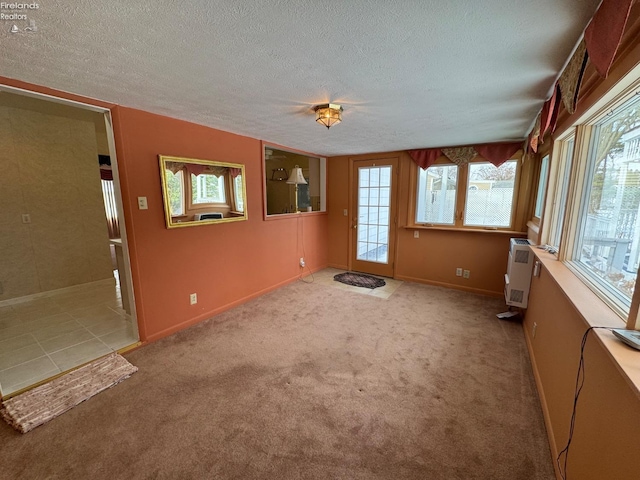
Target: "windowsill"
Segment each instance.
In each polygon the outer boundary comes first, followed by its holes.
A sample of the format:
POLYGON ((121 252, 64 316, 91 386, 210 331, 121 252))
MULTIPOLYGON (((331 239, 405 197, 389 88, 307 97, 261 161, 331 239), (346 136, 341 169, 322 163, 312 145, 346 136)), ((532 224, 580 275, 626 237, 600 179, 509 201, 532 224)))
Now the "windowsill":
POLYGON ((266 221, 283 219, 287 219, 295 218, 300 215, 307 216, 327 215, 327 211, 315 211, 309 212, 305 211, 301 211, 296 213, 291 213, 275 214, 265 215, 264 218, 266 221))
POLYGON ((526 232, 486 228, 477 228, 469 227, 463 228, 457 227, 435 226, 420 224, 416 224, 412 225, 407 225, 402 228, 413 230, 425 230, 448 231, 459 232, 476 233, 505 234, 513 236, 519 236, 526 237, 526 232))
MULTIPOLYGON (((553 255, 532 247, 533 252, 572 305, 588 326, 601 326, 615 328, 625 328, 625 322, 594 293, 565 265, 553 255)), ((616 366, 638 397, 640 397, 640 351, 635 350, 616 339, 610 331, 595 329, 594 333, 610 356, 616 366)))

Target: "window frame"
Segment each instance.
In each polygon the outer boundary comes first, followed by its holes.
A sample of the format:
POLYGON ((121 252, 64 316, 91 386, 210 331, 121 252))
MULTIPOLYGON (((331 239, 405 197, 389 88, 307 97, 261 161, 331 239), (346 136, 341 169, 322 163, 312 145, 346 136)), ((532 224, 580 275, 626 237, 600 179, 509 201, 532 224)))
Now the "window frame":
POLYGON ((533 219, 540 224, 543 217, 546 204, 546 199, 548 191, 549 172, 550 170, 551 156, 550 152, 542 153, 537 170, 538 176, 536 183, 536 191, 533 197, 533 219), (537 210, 539 204, 541 209, 539 215, 537 212, 537 210))
MULTIPOLYGON (((269 221, 279 219, 285 219, 303 213, 307 215, 327 214, 327 158, 313 153, 297 150, 271 143, 261 141, 262 163, 261 161, 263 196, 263 219, 269 221), (312 211, 284 212, 274 208, 270 199, 270 185, 281 183, 286 185, 286 178, 274 178, 274 167, 283 167, 289 176, 291 169, 296 165, 303 169, 303 174, 308 183, 309 193, 312 203, 312 211), (318 161, 316 174, 311 179, 311 172, 308 165, 303 162, 304 158, 318 161), (267 150, 271 150, 276 156, 283 155, 286 159, 274 162, 275 158, 267 158, 267 150)), ((290 198, 294 192, 289 192, 290 198)))
POLYGON ((460 168, 457 164, 451 162, 446 163, 442 162, 439 162, 423 170, 419 168, 416 171, 416 186, 414 207, 415 211, 413 218, 416 225, 420 225, 439 226, 437 227, 451 228, 455 227, 458 220, 459 190, 460 168), (447 167, 452 167, 450 166, 456 167, 456 177, 454 201, 453 223, 429 222, 418 222, 416 217, 417 217, 419 208, 417 204, 419 197, 418 191, 419 185, 419 178, 421 170, 426 173, 430 168, 447 167))
POLYGON ((544 223, 549 228, 543 228, 542 237, 542 243, 552 247, 554 256, 558 257, 561 248, 563 248, 565 236, 564 230, 565 222, 565 214, 568 204, 572 180, 572 174, 575 156, 576 134, 575 128, 570 128, 560 137, 554 141, 550 158, 549 178, 547 194, 543 215, 544 223), (571 158, 569 161, 569 153, 571 158))
MULTIPOLYGON (((464 225, 465 210, 467 205, 467 189, 469 174, 469 169, 468 165, 482 163, 492 164, 482 157, 478 156, 467 163, 462 165, 457 165, 456 204, 454 215, 454 224, 445 224, 422 222, 418 222, 416 218, 417 213, 418 187, 419 166, 412 162, 412 167, 410 173, 410 202, 408 210, 407 228, 436 229, 445 230, 502 232, 521 233, 521 226, 523 214, 523 205, 525 200, 522 196, 523 189, 521 183, 526 176, 524 172, 526 168, 522 161, 522 149, 506 161, 514 161, 516 168, 509 226, 505 227, 484 226, 464 225), (466 188, 459 188, 463 184, 466 188)), ((441 156, 432 166, 439 166, 456 165, 445 156, 441 156)))
POLYGON ((185 177, 186 177, 184 168, 174 173, 167 169, 165 169, 165 174, 168 183, 168 176, 172 175, 175 177, 180 176, 179 181, 181 189, 180 195, 181 199, 181 212, 177 213, 171 212, 171 217, 177 218, 187 216, 187 204, 185 186, 185 177))
MULTIPOLYGON (((591 188, 590 179, 594 172, 589 171, 590 159, 596 140, 594 133, 598 125, 610 115, 635 97, 640 88, 640 70, 629 71, 629 76, 614 87, 563 132, 558 136, 555 145, 562 145, 563 153, 566 146, 563 142, 568 143, 573 135, 574 139, 574 146, 565 211, 563 215, 563 227, 561 233, 561 240, 557 257, 566 267, 627 324, 628 328, 640 329, 640 319, 638 307, 640 303, 640 288, 636 288, 628 302, 620 300, 620 294, 595 275, 589 274, 586 267, 581 267, 577 250, 582 222, 585 221, 584 212, 588 203, 584 193, 591 188)), ((563 180, 559 174, 555 181, 558 185, 563 180)))
POLYGON ((242 194, 242 198, 246 199, 246 194, 244 191, 244 183, 242 178, 242 174, 239 174, 235 177, 230 177, 230 189, 232 193, 231 202, 232 200, 232 212, 244 213, 245 205, 246 200, 242 203, 242 208, 239 207, 238 196, 238 191, 236 183, 237 179, 240 178, 240 193, 242 194))
MULTIPOLYGON (((187 203, 185 205, 187 212, 193 212, 200 213, 205 210, 208 211, 214 209, 214 211, 219 211, 228 213, 231 209, 231 206, 228 200, 230 198, 229 193, 229 185, 228 178, 231 175, 225 174, 222 180, 224 188, 225 202, 213 202, 193 203, 193 189, 192 174, 190 175, 185 175, 186 182, 184 182, 186 199, 187 203)), ((212 175, 210 174, 202 174, 205 175, 212 175)))

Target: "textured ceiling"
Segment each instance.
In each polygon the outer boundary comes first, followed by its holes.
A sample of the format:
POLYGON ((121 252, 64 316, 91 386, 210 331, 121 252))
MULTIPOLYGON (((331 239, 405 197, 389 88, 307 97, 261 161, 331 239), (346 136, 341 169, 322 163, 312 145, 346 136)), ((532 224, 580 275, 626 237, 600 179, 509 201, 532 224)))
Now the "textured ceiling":
POLYGON ((23 29, 29 21, 0 22, 0 75, 178 118, 323 155, 348 154, 523 139, 600 0, 337 0, 167 1, 108 1, 66 0, 62 2, 40 2, 40 9, 25 13, 37 25, 37 32, 8 33, 13 22, 23 29), (344 105, 343 123, 329 130, 315 123, 311 106, 330 101, 344 105))

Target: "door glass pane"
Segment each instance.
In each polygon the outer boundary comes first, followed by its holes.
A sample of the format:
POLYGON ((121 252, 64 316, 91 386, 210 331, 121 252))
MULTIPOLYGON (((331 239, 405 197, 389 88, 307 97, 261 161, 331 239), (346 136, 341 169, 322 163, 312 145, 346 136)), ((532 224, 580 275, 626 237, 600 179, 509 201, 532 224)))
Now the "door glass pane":
POLYGON ((390 206, 390 188, 388 187, 384 187, 380 188, 380 194, 379 205, 382 206, 390 206))
POLYGON ((388 247, 390 216, 390 207, 391 166, 358 168, 358 197, 359 201, 358 208, 358 236, 357 259, 379 263, 388 263, 388 247))
POLYGON ((376 187, 380 186, 379 180, 380 178, 380 169, 378 168, 372 168, 369 172, 370 183, 369 187, 376 187))

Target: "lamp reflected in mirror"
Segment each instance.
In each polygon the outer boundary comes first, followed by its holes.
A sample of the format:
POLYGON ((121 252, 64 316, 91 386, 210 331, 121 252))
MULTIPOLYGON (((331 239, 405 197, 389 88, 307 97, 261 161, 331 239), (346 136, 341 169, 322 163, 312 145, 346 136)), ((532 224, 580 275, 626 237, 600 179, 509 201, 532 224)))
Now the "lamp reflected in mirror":
POLYGON ((295 207, 294 214, 299 212, 298 202, 298 198, 299 194, 298 187, 300 185, 306 185, 309 183, 305 179, 302 170, 297 164, 292 170, 290 175, 286 183, 295 185, 295 196, 294 194, 295 202, 295 207))
POLYGON ((269 146, 264 147, 264 180, 266 202, 265 213, 267 217, 301 212, 326 212, 326 159, 305 154, 269 146))

